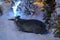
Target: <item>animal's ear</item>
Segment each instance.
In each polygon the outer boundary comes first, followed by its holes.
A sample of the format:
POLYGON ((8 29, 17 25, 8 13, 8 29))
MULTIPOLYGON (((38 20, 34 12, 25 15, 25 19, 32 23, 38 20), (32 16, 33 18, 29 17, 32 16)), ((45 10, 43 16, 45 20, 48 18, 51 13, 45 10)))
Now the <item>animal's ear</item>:
POLYGON ((15 18, 20 18, 20 16, 16 16, 15 18))

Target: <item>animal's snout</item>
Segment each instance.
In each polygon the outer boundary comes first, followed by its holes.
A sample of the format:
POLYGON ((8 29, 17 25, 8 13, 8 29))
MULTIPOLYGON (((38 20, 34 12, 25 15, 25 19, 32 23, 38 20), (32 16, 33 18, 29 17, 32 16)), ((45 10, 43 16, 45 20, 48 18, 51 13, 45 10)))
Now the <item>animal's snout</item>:
POLYGON ((18 21, 17 17, 16 19, 7 19, 13 21, 18 21))
POLYGON ((15 19, 9 19, 7 20, 14 21, 15 21, 15 19))
POLYGON ((18 21, 19 18, 20 20, 20 16, 17 16, 11 19, 7 19, 13 21, 18 21))

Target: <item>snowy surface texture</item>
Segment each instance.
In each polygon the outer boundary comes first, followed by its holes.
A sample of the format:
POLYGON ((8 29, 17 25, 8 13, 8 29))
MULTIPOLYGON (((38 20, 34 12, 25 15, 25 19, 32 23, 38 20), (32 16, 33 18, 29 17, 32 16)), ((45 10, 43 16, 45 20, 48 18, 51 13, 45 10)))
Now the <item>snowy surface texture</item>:
POLYGON ((22 32, 17 30, 15 25, 14 22, 8 20, 9 16, 6 15, 8 14, 1 16, 0 19, 0 40, 60 40, 60 39, 52 37, 54 36, 53 33, 51 33, 44 35, 39 34, 29 33, 22 32))
MULTIPOLYGON (((12 14, 13 16, 13 12, 7 10, 9 10, 10 9, 6 10, 5 8, 5 10, 3 13, 5 14, 2 16, 0 16, 0 40, 60 40, 60 39, 52 37, 55 35, 52 33, 51 33, 44 35, 31 33, 27 33, 19 31, 18 30, 15 24, 14 23, 14 22, 8 20, 11 16, 12 14), (8 12, 5 12, 6 11, 8 11, 8 12)), ((39 15, 39 17, 37 17, 37 19, 42 20, 41 18, 43 17, 41 15, 43 14, 39 15)), ((33 18, 36 18, 36 16, 33 16, 33 18)), ((26 19, 28 16, 27 17, 24 16, 26 19)), ((31 16, 30 15, 30 17, 31 17, 31 16)), ((22 18, 23 18, 23 17, 22 16, 22 18)))

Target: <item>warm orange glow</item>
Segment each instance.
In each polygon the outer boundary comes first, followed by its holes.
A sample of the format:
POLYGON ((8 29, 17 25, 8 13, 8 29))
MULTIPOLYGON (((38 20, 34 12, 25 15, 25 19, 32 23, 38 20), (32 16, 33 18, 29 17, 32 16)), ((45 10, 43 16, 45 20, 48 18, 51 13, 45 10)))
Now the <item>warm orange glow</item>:
POLYGON ((33 4, 40 6, 44 6, 44 2, 34 2, 33 4))
POLYGON ((7 2, 12 2, 12 0, 7 0, 7 2))

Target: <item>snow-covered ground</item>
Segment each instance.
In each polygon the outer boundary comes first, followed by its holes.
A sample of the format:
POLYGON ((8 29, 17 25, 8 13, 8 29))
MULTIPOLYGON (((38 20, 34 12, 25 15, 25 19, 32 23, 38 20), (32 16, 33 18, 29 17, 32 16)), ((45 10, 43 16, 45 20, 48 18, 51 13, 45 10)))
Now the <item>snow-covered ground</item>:
MULTIPOLYGON (((0 16, 0 40, 60 40, 60 39, 52 37, 55 35, 52 32, 48 34, 42 35, 41 34, 27 33, 25 32, 18 31, 18 29, 17 29, 16 25, 14 24, 14 22, 8 20, 9 18, 11 18, 11 14, 13 18, 13 12, 12 11, 9 11, 7 10, 7 12, 5 12, 5 11, 3 12, 4 13, 4 15, 0 16)), ((42 20, 43 17, 41 16, 42 14, 41 12, 40 15, 34 16, 33 17, 30 16, 25 16, 21 18, 24 18, 24 17, 28 19, 28 18, 35 18, 35 19, 37 18, 37 19, 42 20), (28 17, 28 18, 27 18, 28 17)))
POLYGON ((55 36, 51 33, 44 35, 31 33, 27 33, 19 31, 17 29, 14 23, 14 22, 8 20, 9 16, 6 15, 8 14, 1 16, 0 19, 0 40, 60 40, 60 39, 52 37, 55 36))

